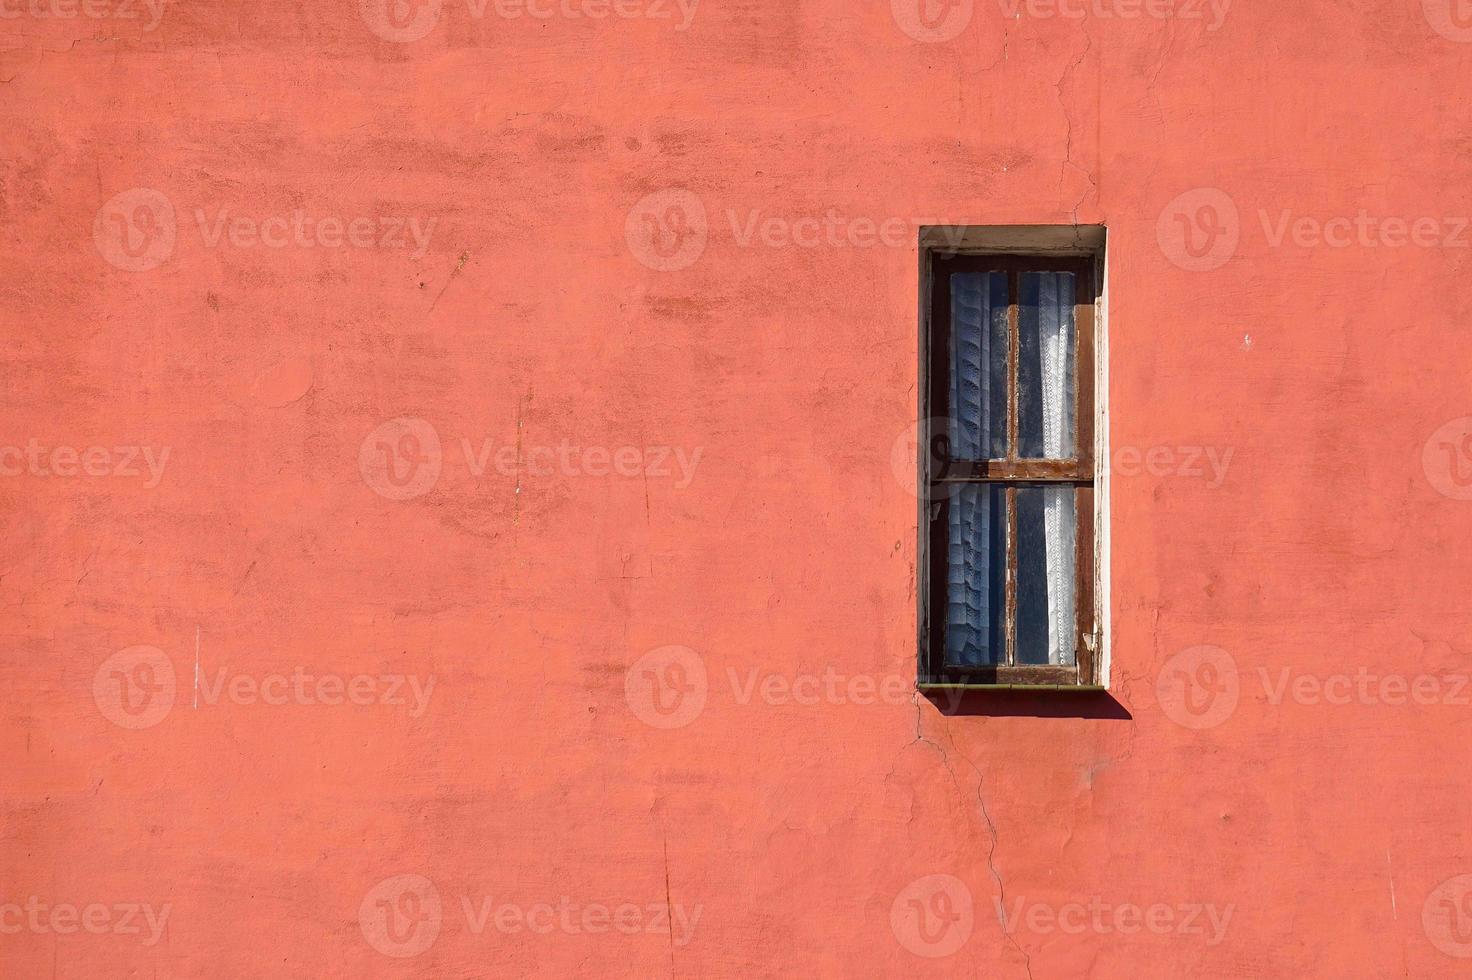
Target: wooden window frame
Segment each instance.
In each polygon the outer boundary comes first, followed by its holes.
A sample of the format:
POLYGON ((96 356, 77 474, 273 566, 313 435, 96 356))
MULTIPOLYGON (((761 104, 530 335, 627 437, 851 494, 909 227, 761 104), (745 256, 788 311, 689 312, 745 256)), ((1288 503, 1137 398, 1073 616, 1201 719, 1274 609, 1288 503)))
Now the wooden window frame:
POLYGON ((1066 690, 1102 689, 1096 571, 1100 540, 1095 527, 1096 470, 1095 393, 1097 277, 1095 256, 1004 253, 928 252, 929 311, 922 350, 922 428, 919 434, 921 491, 920 688, 1032 688, 1066 690), (1008 279, 1007 456, 1001 459, 959 460, 950 458, 948 432, 930 432, 931 423, 942 423, 950 417, 951 275, 1002 271, 1008 279), (1071 272, 1076 277, 1075 458, 1063 460, 1024 459, 1018 456, 1019 281, 1022 272, 1071 272), (1004 644, 1002 664, 966 667, 945 664, 948 508, 958 484, 992 484, 1006 488, 1007 508, 1004 644), (1073 666, 1016 664, 1017 552, 1017 489, 1039 487, 1075 487, 1076 541, 1075 546, 1076 662, 1073 666))

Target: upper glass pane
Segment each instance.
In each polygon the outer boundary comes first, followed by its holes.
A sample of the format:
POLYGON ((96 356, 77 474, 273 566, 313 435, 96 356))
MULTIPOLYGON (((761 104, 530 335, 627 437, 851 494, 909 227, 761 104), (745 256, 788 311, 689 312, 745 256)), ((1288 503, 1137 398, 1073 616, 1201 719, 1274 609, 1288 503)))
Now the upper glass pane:
POLYGON ((1031 459, 1070 459, 1076 457, 1076 372, 1075 275, 1067 272, 1024 272, 1019 275, 1018 456, 1031 459))
POLYGON ((952 323, 950 422, 951 458, 976 460, 1006 457, 1007 453, 1008 284, 1005 273, 960 273, 950 276, 952 323))

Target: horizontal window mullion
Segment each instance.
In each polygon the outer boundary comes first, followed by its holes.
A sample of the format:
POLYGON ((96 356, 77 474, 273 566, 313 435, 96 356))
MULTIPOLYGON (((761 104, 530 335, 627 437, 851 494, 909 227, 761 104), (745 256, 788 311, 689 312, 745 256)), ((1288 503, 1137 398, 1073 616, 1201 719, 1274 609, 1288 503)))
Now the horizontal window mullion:
POLYGON ((976 460, 949 460, 938 464, 934 482, 993 482, 1016 481, 1061 482, 1092 482, 1094 478, 1093 465, 1073 460, 1042 461, 976 460))
POLYGON ((988 476, 962 477, 937 477, 931 481, 933 485, 942 486, 994 485, 999 486, 1025 486, 1029 485, 1056 486, 1070 486, 1090 488, 1096 484, 1092 478, 1076 477, 1007 477, 988 476))

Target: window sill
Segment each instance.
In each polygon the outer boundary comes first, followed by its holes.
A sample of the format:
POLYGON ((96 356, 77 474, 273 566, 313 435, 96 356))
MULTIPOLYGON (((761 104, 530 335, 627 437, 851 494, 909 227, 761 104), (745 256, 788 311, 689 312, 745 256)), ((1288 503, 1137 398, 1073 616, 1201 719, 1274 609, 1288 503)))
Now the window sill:
POLYGON ((1094 693, 1103 692, 1108 689, 1102 685, 1017 683, 936 683, 921 682, 916 685, 920 692, 952 690, 977 691, 1019 691, 1077 693, 1094 693))

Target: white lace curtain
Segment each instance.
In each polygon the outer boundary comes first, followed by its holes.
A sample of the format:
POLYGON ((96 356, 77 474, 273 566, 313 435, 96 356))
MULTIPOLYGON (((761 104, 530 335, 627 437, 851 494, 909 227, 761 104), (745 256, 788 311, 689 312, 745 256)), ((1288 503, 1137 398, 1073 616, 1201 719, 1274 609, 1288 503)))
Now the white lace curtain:
MULTIPOLYGON (((1056 459, 1073 457, 1076 439, 1073 429, 1075 324, 1074 319, 1074 277, 1068 273, 1045 272, 1024 274, 1038 278, 1037 321, 1039 340, 1043 443, 1043 458, 1056 459)), ((1048 634, 1048 664, 1074 664, 1076 656, 1075 603, 1075 533, 1074 492, 1071 486, 1045 489, 1043 515, 1048 634)))

